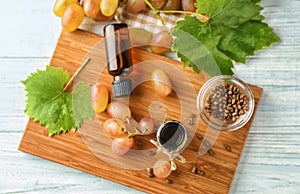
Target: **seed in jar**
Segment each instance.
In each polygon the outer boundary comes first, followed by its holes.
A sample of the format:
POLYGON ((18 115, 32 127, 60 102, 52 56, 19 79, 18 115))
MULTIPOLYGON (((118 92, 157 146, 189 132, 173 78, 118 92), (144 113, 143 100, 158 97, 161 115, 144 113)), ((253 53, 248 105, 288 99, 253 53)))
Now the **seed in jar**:
MULTIPOLYGON (((237 100, 233 99, 232 98, 232 102, 230 103, 235 104, 235 101, 237 100)), ((234 99, 234 94, 233 97, 234 99)))
POLYGON ((223 84, 225 85, 219 85, 210 91, 209 98, 208 96, 205 108, 207 112, 208 113, 213 117, 222 121, 231 121, 233 122, 237 120, 240 116, 245 114, 245 112, 249 110, 248 101, 247 97, 239 87, 233 84, 227 83, 223 84))

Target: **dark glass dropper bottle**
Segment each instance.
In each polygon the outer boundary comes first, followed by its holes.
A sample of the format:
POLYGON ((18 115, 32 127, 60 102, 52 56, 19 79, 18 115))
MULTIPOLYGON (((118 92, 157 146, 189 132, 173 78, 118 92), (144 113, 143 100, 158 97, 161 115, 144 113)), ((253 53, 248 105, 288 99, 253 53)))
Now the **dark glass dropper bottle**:
POLYGON ((104 27, 105 42, 106 46, 107 65, 109 74, 113 76, 114 80, 112 84, 113 88, 114 97, 130 96, 132 89, 132 81, 126 78, 127 75, 131 73, 133 68, 132 65, 132 61, 130 45, 130 39, 127 24, 121 23, 117 23, 115 24, 110 24, 104 27))

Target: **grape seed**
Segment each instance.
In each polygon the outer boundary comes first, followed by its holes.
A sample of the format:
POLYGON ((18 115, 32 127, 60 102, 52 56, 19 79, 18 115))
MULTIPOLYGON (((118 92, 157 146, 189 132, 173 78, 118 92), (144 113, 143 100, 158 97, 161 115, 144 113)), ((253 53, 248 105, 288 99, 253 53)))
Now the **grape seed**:
POLYGON ((198 174, 202 176, 204 176, 205 172, 201 170, 198 170, 197 173, 198 174))
POLYGON ((214 152, 211 148, 210 150, 209 148, 208 153, 210 156, 214 156, 214 152))
POLYGON ((166 183, 168 184, 172 184, 174 182, 170 179, 166 179, 166 183))
POLYGON ((141 146, 144 144, 139 140, 137 140, 136 143, 136 145, 140 147, 141 146))
POLYGON ((195 136, 197 137, 197 139, 201 141, 202 139, 203 141, 203 137, 204 136, 200 135, 195 136))
POLYGON ((227 83, 225 84, 216 86, 211 92, 207 100, 207 104, 205 107, 206 111, 212 116, 217 119, 223 121, 231 121, 233 122, 240 118, 240 117, 246 113, 250 108, 248 104, 248 99, 241 89, 238 87, 232 84, 227 83))
POLYGON ((193 174, 197 174, 198 169, 196 168, 198 167, 193 167, 191 171, 193 174))
POLYGON ((153 169, 151 168, 146 168, 148 176, 148 177, 153 178, 155 177, 154 172, 153 174, 153 169))
POLYGON ((231 146, 227 145, 224 145, 225 150, 230 151, 231 151, 231 146))

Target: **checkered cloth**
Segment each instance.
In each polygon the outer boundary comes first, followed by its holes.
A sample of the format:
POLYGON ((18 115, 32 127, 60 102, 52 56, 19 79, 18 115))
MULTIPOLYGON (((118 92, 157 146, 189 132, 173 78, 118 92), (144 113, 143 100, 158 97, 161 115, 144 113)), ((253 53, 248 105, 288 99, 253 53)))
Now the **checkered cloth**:
MULTIPOLYGON (((115 19, 120 22, 126 23, 129 27, 133 27, 142 28, 155 34, 165 29, 161 22, 157 17, 157 16, 153 11, 148 8, 142 12, 137 14, 133 14, 127 13, 123 8, 119 8, 118 7, 117 12, 115 19)), ((184 14, 168 14, 160 13, 160 15, 165 23, 165 24, 169 31, 173 28, 178 20, 182 20, 184 16, 184 14)))

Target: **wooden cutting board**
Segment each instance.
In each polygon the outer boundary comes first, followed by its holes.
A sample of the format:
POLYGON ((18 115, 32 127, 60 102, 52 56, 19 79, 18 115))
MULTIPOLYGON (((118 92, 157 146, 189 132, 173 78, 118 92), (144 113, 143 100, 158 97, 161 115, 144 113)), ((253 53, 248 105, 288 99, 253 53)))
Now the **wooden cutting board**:
MULTIPOLYGON (((206 126, 200 121, 195 135, 191 138, 190 143, 182 154, 187 160, 185 164, 177 163, 178 169, 172 173, 169 177, 174 183, 168 185, 165 180, 156 178, 149 178, 145 170, 124 170, 106 162, 107 158, 100 159, 99 155, 103 154, 107 156, 108 152, 103 149, 96 154, 92 151, 89 146, 83 138, 90 129, 88 122, 80 129, 76 132, 71 131, 65 134, 57 135, 50 138, 47 131, 44 127, 30 119, 26 127, 23 137, 19 146, 19 150, 53 161, 75 168, 148 193, 228 193, 234 177, 255 113, 255 111, 250 121, 242 128, 234 132, 226 133, 221 133, 212 149, 214 154, 206 154, 202 156, 198 155, 198 151, 201 141, 197 136, 205 134, 206 126), (191 173, 193 167, 196 167, 205 173, 201 175, 191 173), (230 146, 231 150, 226 149, 225 146, 230 146)), ((87 32, 78 30, 72 33, 62 32, 58 42, 50 64, 52 66, 59 67, 67 71, 72 75, 86 56, 93 57, 87 70, 82 72, 74 82, 82 81, 90 83, 100 82, 105 85, 111 90, 111 83, 112 79, 102 67, 106 63, 105 52, 103 45, 103 38, 97 35, 87 32), (99 77, 99 72, 103 73, 99 77)), ((152 101, 159 100, 165 103, 168 109, 168 119, 176 119, 180 118, 180 104, 177 96, 174 92, 166 99, 153 95, 150 83, 146 82, 139 86, 135 89, 130 100, 130 107, 133 113, 133 117, 139 120, 143 116, 148 116, 145 107, 152 101)), ((191 69, 182 67, 182 64, 176 61, 138 49, 133 49, 133 63, 137 64, 144 61, 158 60, 162 63, 171 64, 181 71, 189 80, 197 93, 205 81, 205 78, 200 75, 195 74, 191 69)), ((257 109, 262 93, 262 89, 258 87, 250 85, 255 97, 255 110, 257 109)), ((97 116, 101 123, 107 117, 106 112, 97 116)), ((103 139, 102 143, 109 147, 111 142, 103 139)), ((146 140, 141 137, 141 141, 146 140)), ((135 144, 134 149, 138 149, 135 144)))

